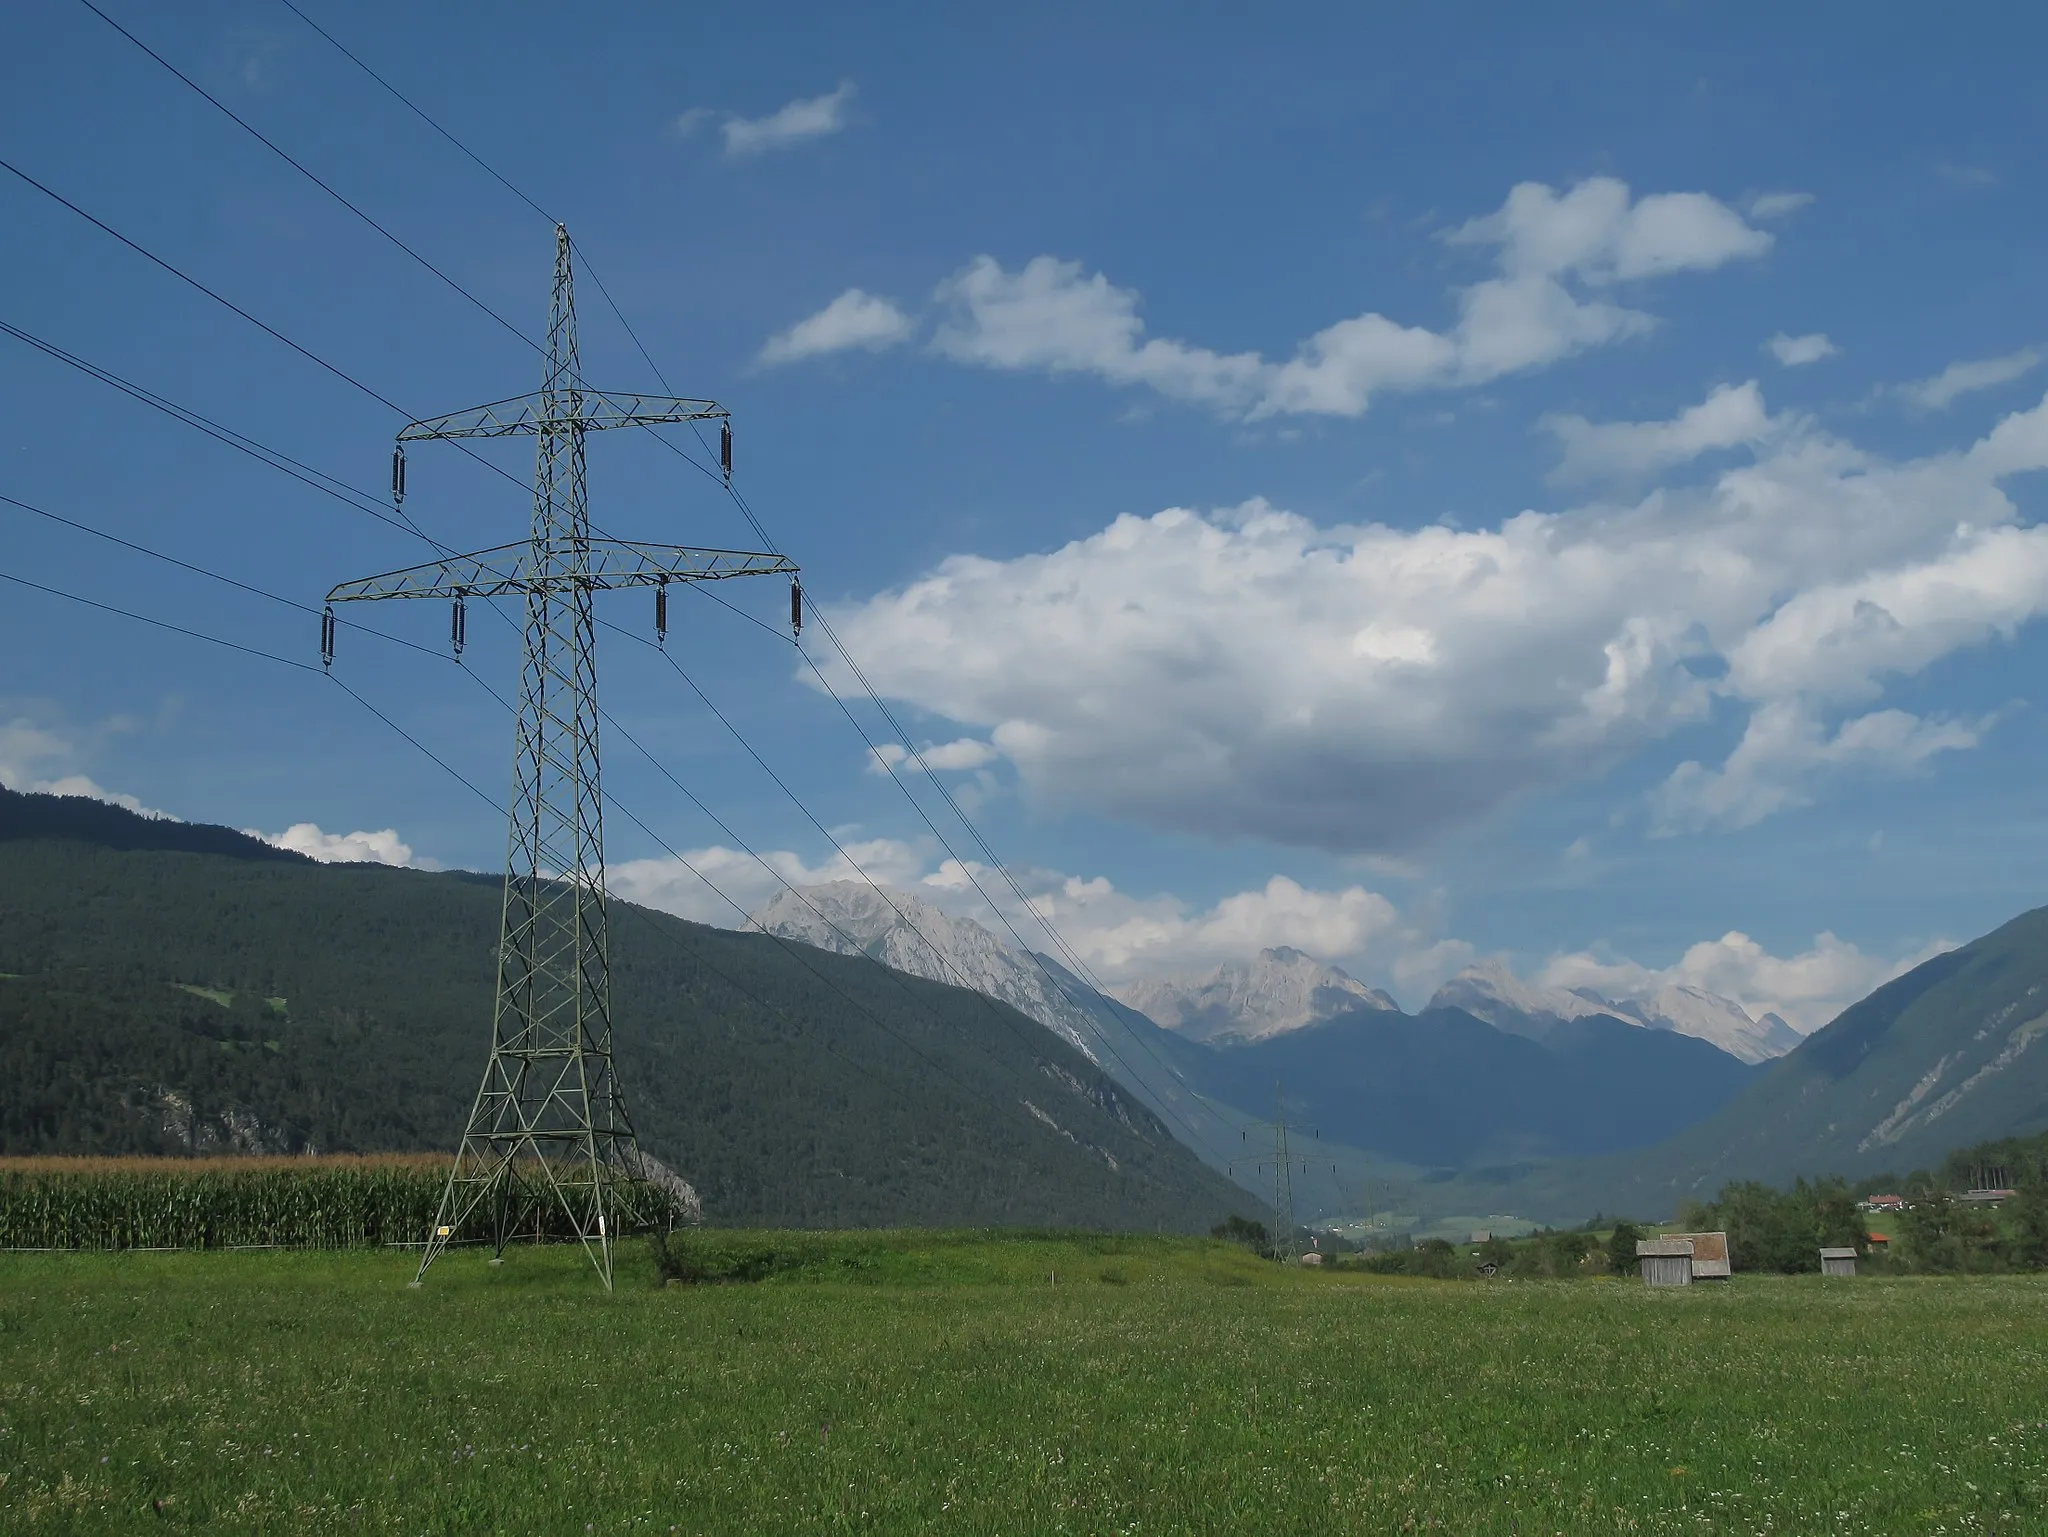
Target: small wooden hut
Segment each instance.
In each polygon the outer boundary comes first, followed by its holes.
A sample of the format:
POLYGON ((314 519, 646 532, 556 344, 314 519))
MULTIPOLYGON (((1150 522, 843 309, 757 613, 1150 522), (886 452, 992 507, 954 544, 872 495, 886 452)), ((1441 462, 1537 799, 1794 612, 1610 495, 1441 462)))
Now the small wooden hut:
POLYGON ((1819 1249, 1820 1268, 1823 1275, 1853 1277, 1856 1272, 1857 1250, 1853 1247, 1824 1247, 1819 1249))
POLYGON ((1689 1237, 1638 1239, 1636 1248, 1642 1279, 1648 1286, 1691 1285, 1693 1280, 1693 1240, 1689 1237))

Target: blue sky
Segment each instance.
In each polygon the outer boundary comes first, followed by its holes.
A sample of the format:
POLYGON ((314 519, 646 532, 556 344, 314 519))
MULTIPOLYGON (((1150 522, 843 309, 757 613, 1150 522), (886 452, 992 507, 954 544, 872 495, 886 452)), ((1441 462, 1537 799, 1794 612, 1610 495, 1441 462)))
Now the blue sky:
MULTIPOLYGON (((2038 784, 2048 537, 2034 528, 2048 448, 2038 99, 2036 13, 1989 6, 1967 24, 1856 8, 1584 7, 1565 21, 1476 6, 1372 17, 1352 8, 1038 8, 1026 13, 775 8, 554 19, 545 9, 307 5, 311 15, 568 226, 676 388, 733 409, 741 485, 864 667, 992 842, 1106 980, 1197 967, 1291 941, 1418 1002, 1450 968, 1501 951, 1526 975, 1623 987, 1691 980, 1811 1025, 1903 963, 2037 903, 2048 863, 2038 784)), ((535 388, 535 353, 308 183, 80 4, 10 13, 0 57, 0 155, 411 413, 433 414, 535 388)), ((445 865, 496 866, 502 822, 403 740, 321 679, 11 586, 0 592, 0 778, 100 789, 181 816, 327 840, 445 865)), ((425 558, 420 545, 3 336, 0 493, 310 604, 334 582, 425 558)), ((543 329, 550 230, 274 0, 157 10, 106 0, 109 13, 530 337, 543 329)), ((378 496, 399 417, 1 172, 2 319, 378 496)), ((710 603, 681 601, 668 646, 745 737, 873 872, 973 914, 978 900, 785 643, 710 603)), ((606 705, 664 767, 791 879, 839 873, 831 848, 648 647, 605 637, 606 705)), ((310 661, 313 619, 2 506, 0 571, 310 661)), ((495 799, 509 780, 504 712, 453 666, 345 633, 340 674, 495 799)), ((752 536, 722 495, 649 443, 593 444, 593 515, 613 534, 732 547, 752 536)), ((750 907, 776 883, 616 736, 605 765, 616 800, 750 907)), ((517 489, 451 451, 413 455, 406 511, 463 548, 516 540, 529 512, 517 489)), ((734 916, 620 813, 609 826, 617 889, 721 922, 734 916)), ((646 365, 585 282, 584 372, 605 388, 653 387, 646 365)), ((510 629, 473 615, 467 669, 510 691, 510 629)), ((374 622, 438 648, 447 616, 424 608, 374 622)), ((787 600, 767 581, 725 596, 773 627, 787 600)), ((606 613, 645 635, 651 603, 629 592, 606 613)))

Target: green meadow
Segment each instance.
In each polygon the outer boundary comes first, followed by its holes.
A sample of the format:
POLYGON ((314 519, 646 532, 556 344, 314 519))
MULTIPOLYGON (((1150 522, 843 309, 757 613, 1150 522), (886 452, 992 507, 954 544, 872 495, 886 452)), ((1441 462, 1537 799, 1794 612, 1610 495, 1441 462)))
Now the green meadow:
POLYGON ((693 1234, 698 1273, 761 1275, 751 1284, 660 1285, 646 1245, 627 1247, 617 1289, 607 1296, 575 1250, 522 1248, 494 1267, 473 1250, 452 1252, 417 1290, 400 1251, 0 1255, 0 1527, 10 1531, 1239 1533, 1244 1532, 2027 1532, 2048 1529, 2048 1281, 2034 1278, 1745 1278, 1656 1293, 1626 1281, 1446 1282, 1282 1269, 1220 1242, 1065 1235, 693 1234))

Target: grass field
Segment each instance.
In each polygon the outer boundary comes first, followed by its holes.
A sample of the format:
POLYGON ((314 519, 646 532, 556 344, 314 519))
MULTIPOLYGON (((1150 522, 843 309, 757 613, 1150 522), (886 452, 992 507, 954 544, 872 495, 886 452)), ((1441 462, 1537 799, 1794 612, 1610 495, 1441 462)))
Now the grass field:
POLYGON ((457 1250, 415 1291, 402 1253, 20 1254, 0 1257, 0 1527, 10 1531, 813 1532, 2036 1532, 2048 1530, 2048 1282, 2028 1278, 1855 1280, 1752 1278, 1655 1294, 1619 1281, 1439 1283, 1278 1270, 1221 1245, 1172 1240, 849 1234, 772 1240, 799 1268, 762 1284, 657 1288, 645 1247, 629 1248, 618 1291, 607 1297, 573 1251, 519 1249, 500 1268, 457 1250))

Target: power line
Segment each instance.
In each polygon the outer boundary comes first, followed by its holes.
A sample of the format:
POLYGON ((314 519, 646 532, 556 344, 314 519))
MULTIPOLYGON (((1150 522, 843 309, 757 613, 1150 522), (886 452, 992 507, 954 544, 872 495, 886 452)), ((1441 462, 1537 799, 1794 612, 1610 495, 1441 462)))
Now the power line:
MULTIPOLYGON (((240 317, 311 362, 408 421, 418 418, 378 391, 281 332, 100 219, 4 158, 0 158, 0 167, 189 286, 240 317)), ((463 444, 456 445, 471 458, 527 492, 525 483, 463 444)), ((411 527, 410 519, 399 509, 396 514, 411 527)), ((414 528, 419 537, 433 543, 425 534, 414 528)))
POLYGON ((0 167, 179 280, 230 311, 324 370, 401 416, 411 417, 401 407, 366 384, 269 325, 235 303, 120 232, 9 161, 0 157, 0 167))
MULTIPOLYGON (((562 222, 441 124, 335 36, 312 19, 294 0, 279 0, 295 16, 440 137, 533 212, 552 225, 562 222)), ((663 372, 611 294, 599 273, 584 255, 583 268, 618 321, 665 391, 674 393, 663 372)))
MULTIPOLYGON (((1012 1033, 1017 1033, 1015 1024, 996 1010, 996 1003, 960 972, 937 944, 898 904, 893 894, 871 876, 769 764, 728 717, 665 648, 658 648, 662 657, 749 756, 833 848, 836 854, 884 901, 956 985, 973 992, 1012 1033)), ((837 923, 823 913, 812 901, 690 793, 622 727, 615 727, 742 850, 755 860, 857 952, 863 947, 837 923)), ((1196 1126, 1175 1114, 1162 1095, 1142 1083, 1107 1040, 1101 1042, 1129 1078, 1133 1092, 1142 1095, 1149 1092, 1163 1119, 1179 1119, 1189 1134, 1207 1146, 1207 1140, 1196 1126)), ((628 636, 645 644, 644 637, 628 636)))
MULTIPOLYGON (((689 687, 699 700, 725 728, 761 769, 827 841, 840 858, 874 890, 921 943, 942 969, 960 986, 976 994, 991 1011, 992 1015, 1016 1033, 1016 1026, 1005 1016, 995 1011, 996 1003, 960 973, 943 951, 904 911, 888 888, 881 885, 851 856, 840 842, 772 767, 738 728, 665 648, 654 647, 670 667, 689 687)), ((698 807, 739 849, 757 862, 782 885, 800 900, 816 916, 857 951, 862 948, 847 931, 826 915, 763 856, 754 850, 672 775, 652 754, 610 717, 606 717, 608 722, 653 764, 655 768, 698 807)), ((1098 1036, 1100 1043, 1124 1072, 1132 1092, 1142 1097, 1149 1095, 1163 1120, 1178 1122, 1189 1135, 1219 1161, 1227 1162, 1225 1156, 1217 1151, 1197 1125, 1176 1110, 1164 1095, 1142 1081, 1108 1039, 1098 1036)), ((1065 994, 1075 1007, 1095 1018, 1094 1012, 1074 998, 1072 992, 1033 957, 1034 962, 1042 974, 1065 994)), ((652 647, 654 643, 608 622, 600 621, 603 627, 641 644, 652 647)), ((1178 1079, 1179 1075, 1154 1053, 1155 1060, 1170 1075, 1178 1079)), ((1190 1092, 1198 1101, 1208 1102, 1190 1088, 1190 1092)), ((1118 1016, 1118 1021, 1132 1035, 1129 1025, 1118 1016)), ((933 827, 934 833, 944 846, 943 836, 933 827)), ((1040 1022, 1033 1021, 1042 1028, 1051 1029, 1040 1022)), ((953 855, 956 863, 960 862, 957 855, 953 855)))
MULTIPOLYGON (((800 650, 800 654, 818 677, 829 695, 868 745, 871 753, 887 775, 899 788, 925 825, 949 856, 960 868, 993 914, 1017 943, 1018 947, 1051 986, 1067 997, 1074 1006, 1092 1017, 1099 1017, 1096 1011, 1090 1009, 1077 998, 1063 980, 1056 976, 1024 939, 1004 912, 989 895, 967 861, 963 860, 928 813, 860 725, 847 703, 830 685, 808 651, 800 650)), ((1164 1114, 1177 1121, 1199 1142, 1207 1146, 1207 1139, 1194 1124, 1172 1107, 1165 1096, 1154 1090, 1152 1095, 1164 1114)), ((1098 1037, 1135 1087, 1142 1082, 1105 1033, 1098 1037)), ((1132 1039, 1151 1050, 1116 1010, 1110 1009, 1109 1013, 1132 1039)), ((1155 1054, 1155 1061, 1176 1080, 1181 1076, 1155 1054)), ((1099 998, 1108 997, 1102 988, 1084 978, 1085 985, 1092 987, 1099 998)), ((1049 934, 1055 932, 1032 907, 1033 914, 1049 934)), ((925 765, 926 777, 935 779, 929 767, 925 765)), ((1056 941, 1065 950, 1065 943, 1055 935, 1056 941)), ((1213 1147, 1209 1147, 1212 1156, 1219 1156, 1213 1147)), ((1016 883, 1012 880, 1012 887, 1017 890, 1016 883)), ((917 760, 923 765, 921 754, 917 760)))
MULTIPOLYGON (((850 953, 861 954, 862 948, 858 941, 832 918, 817 907, 802 890, 794 885, 763 856, 751 847, 722 819, 689 790, 636 738, 612 716, 604 714, 605 724, 633 746, 661 774, 743 852, 753 859, 852 949, 850 953)), ((886 889, 876 884, 827 832, 827 838, 841 855, 883 899, 923 945, 956 985, 978 1000, 995 1020, 1009 1030, 1027 1050, 1036 1051, 1037 1046, 999 1006, 997 1000, 991 999, 963 975, 931 938, 922 931, 896 903, 886 889)), ((783 937, 759 922, 738 903, 710 883, 694 865, 672 850, 671 854, 694 876, 708 886, 714 893, 740 913, 745 923, 771 938, 788 950, 783 937)), ((913 1001, 924 1007, 924 1003, 908 985, 908 981, 893 968, 884 965, 879 968, 913 1001)), ((651 832, 629 811, 623 813, 651 837, 651 832)), ((751 746, 740 737, 742 745, 752 752, 751 746)), ((1044 1028, 1033 1021, 1032 1028, 1040 1030, 1044 1028)), ((799 808, 810 814, 799 802, 799 808)), ((699 689, 699 698, 704 697, 699 689)), ((718 714, 714 705, 713 714, 718 714)))
MULTIPOLYGON (((0 493, 0 502, 165 563, 311 615, 320 615, 319 609, 139 544, 109 532, 0 493)), ((422 654, 443 658, 444 653, 356 622, 336 620, 353 629, 422 654)))
POLYGON ((222 424, 5 321, 0 321, 0 332, 159 411, 245 455, 249 455, 317 490, 405 533, 418 536, 420 530, 389 515, 371 495, 222 424))
POLYGON ((291 0, 279 0, 296 16, 434 131, 551 225, 561 222, 534 201, 421 109, 363 60, 317 23, 291 0))
MULTIPOLYGON (((1106 996, 1105 991, 1087 966, 1048 919, 1028 897, 1002 860, 996 856, 986 839, 926 762, 913 737, 907 732, 841 641, 823 613, 818 613, 815 623, 825 635, 836 653, 901 740, 906 750, 975 842, 986 859, 1001 875, 1019 901, 1037 922, 1079 977, 1100 996, 1106 996)), ((808 651, 798 649, 825 691, 835 699, 875 756, 942 843, 958 862, 989 906, 1028 954, 1035 955, 972 874, 937 831, 900 778, 859 724, 808 651)), ((772 551, 780 549, 740 490, 727 481, 724 488, 759 539, 772 551)), ((1150 1052, 1151 1048, 1126 1023, 1126 1031, 1150 1052)), ((1068 990, 1041 965, 1040 970, 1064 992, 1068 990)), ((1171 1068, 1153 1052, 1154 1059, 1170 1073, 1171 1068)))
MULTIPOLYGON (((883 1021, 881 1017, 840 988, 802 957, 791 942, 764 928, 757 928, 760 932, 816 979, 868 1018, 875 1026, 894 1039, 936 1072, 964 1090, 968 1087, 956 1077, 931 1059, 883 1021)), ((610 803, 683 868, 705 884, 715 895, 746 918, 745 908, 715 885, 678 851, 672 848, 627 807, 614 800, 610 803)))
POLYGON ((127 29, 111 17, 91 0, 78 0, 84 6, 256 140, 312 182, 351 213, 529 347, 540 347, 516 326, 372 217, 127 29))
MULTIPOLYGON (((1007 867, 995 854, 985 838, 932 770, 919 749, 846 649, 824 616, 820 613, 814 621, 824 632, 834 649, 903 742, 906 750, 972 837, 986 859, 1002 876, 1018 899, 1052 941, 1076 974, 1100 999, 1107 1000, 1108 994, 1091 970, 1049 920, 1028 897, 1007 867)), ((1074 996, 1071 989, 1048 969, 983 887, 966 862, 962 860, 858 721, 809 652, 799 645, 797 649, 828 696, 832 698, 874 756, 954 862, 960 866, 979 895, 1045 979, 1077 1008, 1093 1017, 1097 1013, 1074 996)), ((736 486, 698 462, 665 438, 663 444, 708 477, 719 481, 740 510, 754 533, 771 552, 780 548, 736 486)), ((1144 1049, 1158 1067, 1172 1078, 1182 1081, 1181 1076, 1156 1050, 1137 1033, 1114 1007, 1107 1010, 1128 1036, 1144 1049)), ((1165 1113, 1179 1121, 1197 1141, 1207 1145, 1207 1140, 1194 1124, 1170 1109, 1164 1097, 1154 1090, 1153 1096, 1165 1113)), ((1141 1082, 1105 1035, 1098 1037, 1124 1070, 1134 1087, 1141 1082)), ((1211 1155, 1220 1157, 1211 1145, 1211 1155)), ((728 729, 738 734, 727 721, 728 729)))
POLYGON ((322 670, 313 664, 301 662, 250 646, 195 630, 4 572, 0 572, 1 580, 138 622, 302 671, 317 673, 322 670))
POLYGON ((495 812, 498 808, 498 803, 457 770, 447 763, 389 716, 372 704, 345 681, 328 670, 325 675, 366 710, 414 747, 495 812))

